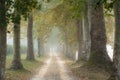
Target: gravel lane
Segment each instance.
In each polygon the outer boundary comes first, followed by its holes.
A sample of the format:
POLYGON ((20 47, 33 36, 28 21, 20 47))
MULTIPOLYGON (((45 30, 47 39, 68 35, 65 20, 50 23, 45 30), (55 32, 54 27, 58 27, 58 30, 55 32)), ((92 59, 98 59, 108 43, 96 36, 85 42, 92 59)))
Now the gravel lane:
POLYGON ((51 55, 47 61, 45 61, 45 64, 40 68, 41 69, 37 71, 39 72, 35 75, 34 75, 32 79, 29 80, 81 80, 77 78, 73 76, 72 77, 72 72, 70 70, 65 64, 64 60, 62 60, 62 58, 60 56, 56 55, 52 55, 52 57, 51 55))

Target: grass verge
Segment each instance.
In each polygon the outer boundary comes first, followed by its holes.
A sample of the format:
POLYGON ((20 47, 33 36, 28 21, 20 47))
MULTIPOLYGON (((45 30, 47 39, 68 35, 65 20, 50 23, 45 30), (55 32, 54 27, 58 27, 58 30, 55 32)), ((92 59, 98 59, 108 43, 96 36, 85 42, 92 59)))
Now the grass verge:
POLYGON ((67 66, 68 64, 71 69, 74 75, 78 77, 82 80, 107 80, 109 78, 110 74, 102 69, 100 68, 98 68, 94 66, 90 66, 86 65, 86 62, 82 61, 77 62, 71 61, 68 59, 66 61, 67 66))
POLYGON ((6 63, 6 79, 4 80, 30 80, 31 77, 34 73, 35 75, 36 69, 37 69, 42 65, 44 60, 45 60, 45 57, 41 57, 41 58, 36 57, 36 61, 29 61, 25 60, 26 55, 22 54, 21 59, 22 57, 22 63, 24 67, 24 69, 20 70, 18 70, 14 71, 16 70, 11 70, 9 69, 11 65, 12 59, 12 55, 7 56, 6 63))

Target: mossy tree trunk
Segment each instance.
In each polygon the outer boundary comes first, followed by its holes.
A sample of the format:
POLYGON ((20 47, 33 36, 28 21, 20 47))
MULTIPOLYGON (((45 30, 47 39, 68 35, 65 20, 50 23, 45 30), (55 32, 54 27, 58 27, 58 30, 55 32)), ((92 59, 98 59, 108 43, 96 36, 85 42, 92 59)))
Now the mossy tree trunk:
POLYGON ((89 5, 90 11, 89 9, 90 13, 89 11, 90 15, 90 25, 91 29, 90 33, 91 37, 91 49, 89 61, 90 64, 95 65, 104 69, 109 69, 107 68, 111 67, 111 61, 107 53, 106 48, 106 44, 107 40, 106 35, 105 25, 104 16, 103 9, 103 5, 101 2, 96 8, 96 4, 97 0, 89 0, 89 5))
MULTIPOLYGON (((14 37, 13 42, 14 40, 13 45, 13 52, 14 54, 12 63, 11 68, 12 69, 16 70, 21 69, 23 69, 23 64, 22 66, 21 60, 20 47, 20 20, 18 23, 14 23, 14 28, 13 33, 14 31, 14 37)), ((20 18, 19 14, 18 16, 17 14, 17 19, 19 17, 20 18)))
POLYGON ((6 53, 6 24, 5 11, 5 0, 0 0, 0 80, 5 80, 5 67, 6 53))
POLYGON ((29 60, 35 60, 34 55, 33 42, 33 37, 32 33, 33 35, 32 29, 33 31, 33 15, 34 14, 30 13, 28 19, 28 27, 27 31, 28 29, 27 34, 27 41, 28 39, 27 46, 27 55, 26 59, 29 60))

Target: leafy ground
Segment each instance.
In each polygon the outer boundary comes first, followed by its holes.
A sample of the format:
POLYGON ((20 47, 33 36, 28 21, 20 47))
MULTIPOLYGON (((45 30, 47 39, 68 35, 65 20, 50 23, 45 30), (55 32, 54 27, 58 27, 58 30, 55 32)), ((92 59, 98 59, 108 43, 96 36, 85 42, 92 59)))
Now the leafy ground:
POLYGON ((37 69, 42 65, 44 60, 45 60, 45 56, 44 58, 40 58, 36 57, 36 61, 29 61, 25 60, 25 57, 27 56, 23 55, 22 56, 22 61, 24 68, 25 69, 14 71, 15 70, 11 70, 9 69, 11 64, 12 59, 12 55, 8 55, 10 56, 7 56, 6 65, 6 80, 29 80, 36 71, 36 69, 37 69))
POLYGON ((78 76, 80 78, 82 79, 80 80, 107 80, 109 77, 110 76, 109 73, 108 73, 105 71, 99 68, 93 67, 92 65, 92 67, 84 65, 86 64, 86 63, 82 61, 76 62, 78 63, 68 60, 70 59, 66 59, 66 63, 68 64, 71 69, 73 73, 74 74, 78 76))

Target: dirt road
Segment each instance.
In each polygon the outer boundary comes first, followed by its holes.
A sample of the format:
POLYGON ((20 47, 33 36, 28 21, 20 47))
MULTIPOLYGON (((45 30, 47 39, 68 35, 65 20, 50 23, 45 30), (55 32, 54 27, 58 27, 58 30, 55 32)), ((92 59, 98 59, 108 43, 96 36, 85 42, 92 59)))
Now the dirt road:
POLYGON ((77 78, 72 75, 70 70, 65 64, 64 60, 62 60, 62 58, 60 56, 56 55, 52 55, 52 57, 51 55, 47 61, 45 61, 45 63, 40 69, 36 75, 35 74, 31 80, 81 80, 77 78))

